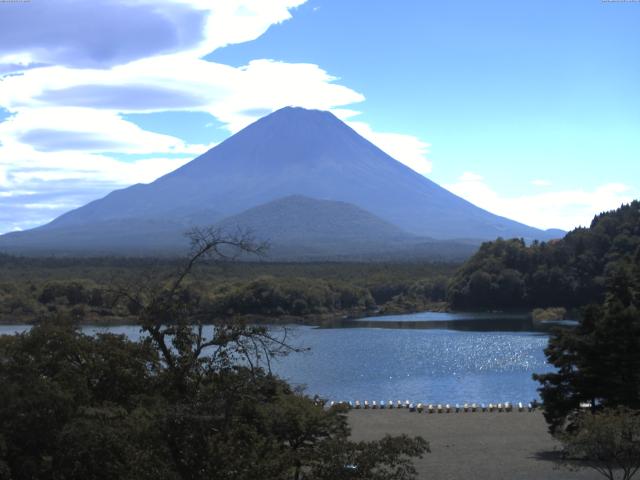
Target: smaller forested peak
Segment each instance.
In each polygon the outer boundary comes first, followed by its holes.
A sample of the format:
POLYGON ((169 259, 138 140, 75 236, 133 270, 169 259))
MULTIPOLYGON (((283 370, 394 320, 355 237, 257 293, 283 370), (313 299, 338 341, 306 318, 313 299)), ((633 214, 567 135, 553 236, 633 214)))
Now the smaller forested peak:
POLYGON ((618 288, 620 297, 631 301, 631 296, 623 294, 624 282, 636 275, 640 267, 630 268, 640 264, 640 202, 634 201, 615 210, 597 215, 589 228, 579 227, 570 232, 562 239, 546 242, 535 242, 527 246, 521 239, 504 240, 500 238, 494 241, 484 243, 477 253, 462 266, 456 274, 449 290, 449 300, 455 308, 553 307, 551 306, 576 307, 604 301, 606 287, 618 288), (512 295, 503 295, 507 286, 512 295))

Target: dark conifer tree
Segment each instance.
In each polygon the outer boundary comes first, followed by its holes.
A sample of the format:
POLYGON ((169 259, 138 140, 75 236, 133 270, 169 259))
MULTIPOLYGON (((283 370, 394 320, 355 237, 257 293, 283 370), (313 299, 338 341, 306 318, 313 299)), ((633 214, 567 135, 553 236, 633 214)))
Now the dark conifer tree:
POLYGON ((545 407, 545 416, 553 433, 565 427, 571 427, 573 415, 579 410, 581 403, 589 403, 593 411, 603 408, 622 406, 640 410, 640 312, 638 301, 640 296, 639 269, 636 262, 611 270, 608 282, 608 290, 606 300, 602 306, 592 306, 586 309, 581 325, 575 329, 561 329, 554 333, 545 352, 550 363, 557 368, 556 372, 533 376, 541 383, 540 391, 545 407))

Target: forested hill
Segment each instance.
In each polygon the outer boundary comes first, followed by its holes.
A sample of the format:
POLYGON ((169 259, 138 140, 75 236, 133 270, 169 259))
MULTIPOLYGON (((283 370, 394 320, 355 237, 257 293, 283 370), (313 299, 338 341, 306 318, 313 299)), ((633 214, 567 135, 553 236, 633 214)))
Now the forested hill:
POLYGON ((563 239, 546 243, 533 242, 529 247, 520 239, 499 240, 484 243, 476 254, 457 271, 449 287, 448 298, 453 308, 500 308, 561 306, 575 307, 602 302, 607 279, 616 271, 627 268, 640 262, 640 202, 636 200, 613 211, 603 213, 595 217, 589 228, 578 228, 567 234, 563 239))

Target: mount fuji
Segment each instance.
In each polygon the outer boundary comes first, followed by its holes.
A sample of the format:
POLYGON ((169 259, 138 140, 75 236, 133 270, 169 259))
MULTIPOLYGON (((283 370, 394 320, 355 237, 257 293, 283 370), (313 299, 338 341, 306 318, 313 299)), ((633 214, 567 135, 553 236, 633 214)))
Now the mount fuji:
POLYGON ((285 255, 288 248, 303 256, 310 252, 317 256, 349 255, 360 250, 369 252, 416 251, 416 246, 428 244, 432 254, 440 246, 460 245, 468 255, 469 245, 498 237, 546 240, 557 237, 560 232, 540 230, 488 212, 457 196, 397 161, 361 136, 329 112, 292 107, 286 107, 260 119, 187 164, 149 184, 138 184, 112 192, 103 198, 66 213, 47 224, 27 231, 0 235, 0 250, 25 253, 86 254, 102 253, 151 254, 183 251, 187 245, 183 233, 191 226, 217 224, 226 228, 248 228, 265 237, 285 255))

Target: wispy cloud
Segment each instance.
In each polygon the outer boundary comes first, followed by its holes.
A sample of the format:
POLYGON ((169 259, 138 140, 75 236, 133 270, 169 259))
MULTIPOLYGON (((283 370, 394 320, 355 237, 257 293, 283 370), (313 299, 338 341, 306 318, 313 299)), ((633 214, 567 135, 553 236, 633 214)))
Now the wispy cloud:
MULTIPOLYGON (((458 181, 444 186, 450 191, 483 208, 492 212, 538 228, 558 228, 569 230, 579 226, 588 226, 596 213, 618 208, 621 204, 630 202, 636 193, 630 186, 620 183, 606 183, 592 190, 577 189, 569 190, 551 190, 547 189, 543 192, 528 195, 510 196, 499 194, 481 175, 471 172, 465 172, 458 181)), ((551 183, 545 182, 542 186, 549 186, 551 183)))
POLYGON ((363 122, 355 121, 346 122, 357 132, 397 160, 403 163, 417 172, 423 174, 431 173, 432 165, 428 157, 430 145, 416 137, 407 134, 378 132, 373 131, 369 125, 363 122))
MULTIPOLYGON (((333 111, 348 118, 357 113, 344 107, 365 100, 362 94, 346 86, 318 65, 257 59, 240 68, 202 60, 203 56, 226 45, 250 41, 262 35, 270 26, 291 19, 291 11, 306 0, 229 0, 221 3, 204 0, 162 0, 158 1, 98 0, 90 5, 83 0, 62 0, 58 2, 31 2, 0 16, 0 72, 13 72, 0 77, 0 105, 13 114, 0 125, 0 184, 10 189, 47 193, 51 181, 85 181, 116 187, 154 179, 186 161, 166 158, 166 154, 198 155, 213 145, 192 145, 174 136, 149 132, 122 118, 123 114, 168 111, 195 111, 209 113, 225 125, 230 134, 236 132, 264 114, 290 104, 333 111), (109 152, 147 154, 150 158, 125 162, 109 156, 109 152)), ((431 169, 426 157, 429 145, 412 136, 374 131, 364 122, 351 122, 355 129, 399 160, 424 174, 431 169)), ((9 206, 0 198, 1 209, 14 208, 15 219, 0 220, 0 232, 33 225, 33 219, 21 223, 17 205, 9 206)), ((62 197, 49 205, 78 205, 105 193, 100 187, 69 203, 62 197)), ((32 211, 40 214, 40 223, 52 219, 59 211, 43 207, 32 211)))
POLYGON ((549 187, 553 184, 550 181, 542 179, 536 179, 531 181, 531 184, 537 187, 549 187))

